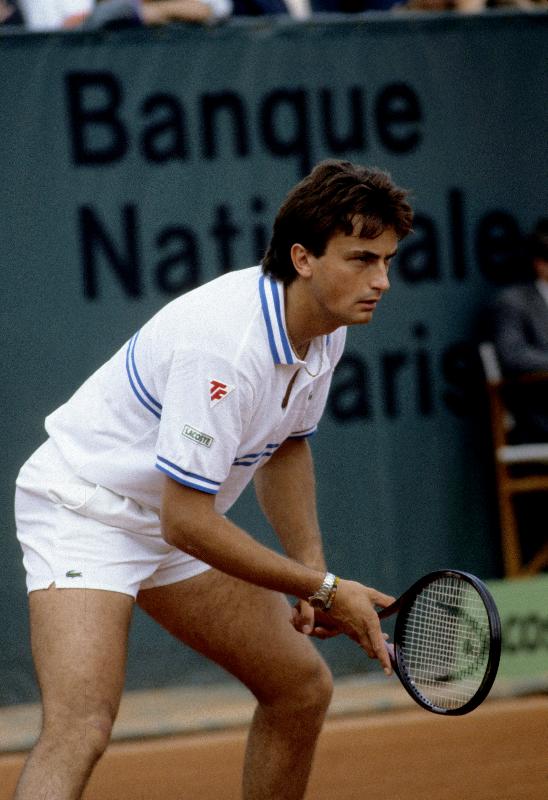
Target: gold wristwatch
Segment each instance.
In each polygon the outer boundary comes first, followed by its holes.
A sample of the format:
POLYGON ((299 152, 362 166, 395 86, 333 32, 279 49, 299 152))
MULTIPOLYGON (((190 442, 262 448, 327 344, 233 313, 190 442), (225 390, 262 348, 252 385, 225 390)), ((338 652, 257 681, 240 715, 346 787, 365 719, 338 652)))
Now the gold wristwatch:
POLYGON ((307 599, 312 607, 325 611, 329 611, 334 600, 339 580, 334 574, 327 572, 321 585, 317 591, 307 599))

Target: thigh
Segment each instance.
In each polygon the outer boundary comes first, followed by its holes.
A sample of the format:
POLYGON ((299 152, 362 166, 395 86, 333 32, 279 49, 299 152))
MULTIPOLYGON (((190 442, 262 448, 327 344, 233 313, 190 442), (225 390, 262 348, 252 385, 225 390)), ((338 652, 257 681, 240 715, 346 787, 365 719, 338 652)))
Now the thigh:
POLYGON ((45 723, 54 712, 65 711, 76 717, 102 711, 113 719, 117 711, 124 682, 128 632, 134 600, 129 596, 118 592, 86 589, 59 589, 52 585, 49 589, 30 592, 29 599, 32 651, 38 680, 42 695, 45 723))
POLYGON ((289 604, 284 595, 246 583, 212 569, 207 572, 187 580, 166 586, 140 591, 136 602, 151 616, 178 639, 218 664, 238 678, 263 702, 274 700, 280 692, 306 678, 314 679, 328 671, 311 640, 293 629, 289 604))

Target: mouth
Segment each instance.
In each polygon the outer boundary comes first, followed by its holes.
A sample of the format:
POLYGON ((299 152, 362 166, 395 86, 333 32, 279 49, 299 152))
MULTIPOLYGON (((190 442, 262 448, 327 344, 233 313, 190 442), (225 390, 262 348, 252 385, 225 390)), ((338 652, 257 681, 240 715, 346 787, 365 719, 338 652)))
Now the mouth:
POLYGON ((358 305, 362 308, 373 311, 375 309, 378 302, 378 299, 369 299, 367 300, 366 299, 358 301, 358 305))

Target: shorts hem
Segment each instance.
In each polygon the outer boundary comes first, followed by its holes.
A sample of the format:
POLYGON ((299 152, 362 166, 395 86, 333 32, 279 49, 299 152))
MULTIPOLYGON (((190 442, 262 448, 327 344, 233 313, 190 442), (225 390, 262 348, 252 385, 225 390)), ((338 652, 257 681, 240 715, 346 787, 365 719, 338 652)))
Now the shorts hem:
POLYGON ((47 579, 35 579, 31 581, 27 581, 27 595, 34 591, 45 590, 54 585, 59 589, 87 589, 116 592, 130 596, 135 600, 139 589, 135 593, 130 589, 125 589, 113 585, 95 582, 92 583, 72 580, 68 581, 62 578, 58 579, 52 576, 47 579))
POLYGON ((139 588, 145 590, 153 588, 157 588, 186 581, 213 568, 204 562, 195 562, 190 570, 188 564, 184 574, 180 574, 174 577, 167 577, 163 578, 154 574, 143 582, 139 588))
POLYGON ((210 570, 211 566, 203 562, 197 562, 192 565, 192 569, 187 568, 183 574, 162 577, 153 575, 141 582, 134 590, 98 581, 73 578, 68 579, 63 576, 56 578, 52 575, 45 578, 31 578, 27 575, 27 595, 34 591, 45 590, 54 585, 59 589, 87 589, 109 591, 125 594, 136 600, 139 591, 166 586, 184 581, 210 570))

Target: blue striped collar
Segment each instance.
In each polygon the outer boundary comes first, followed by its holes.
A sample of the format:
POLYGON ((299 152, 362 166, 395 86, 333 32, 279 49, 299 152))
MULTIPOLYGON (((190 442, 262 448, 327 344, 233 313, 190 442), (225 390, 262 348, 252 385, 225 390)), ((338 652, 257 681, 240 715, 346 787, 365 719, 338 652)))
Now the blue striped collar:
POLYGON ((300 362, 291 346, 286 328, 285 317, 284 288, 282 283, 269 276, 262 274, 259 280, 259 291, 262 309, 267 331, 269 346, 275 364, 294 364, 300 362))
MULTIPOLYGON (((283 283, 265 274, 261 274, 259 281, 259 291, 262 309, 267 331, 270 350, 275 364, 301 364, 305 363, 293 350, 286 328, 285 313, 285 296, 283 283)), ((322 337, 323 341, 319 344, 322 349, 328 346, 330 341, 330 335, 322 337)), ((325 357, 327 362, 327 356, 324 350, 325 357)))

